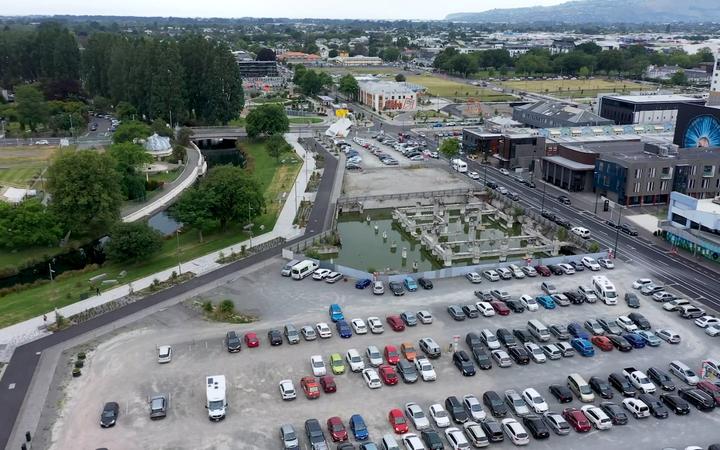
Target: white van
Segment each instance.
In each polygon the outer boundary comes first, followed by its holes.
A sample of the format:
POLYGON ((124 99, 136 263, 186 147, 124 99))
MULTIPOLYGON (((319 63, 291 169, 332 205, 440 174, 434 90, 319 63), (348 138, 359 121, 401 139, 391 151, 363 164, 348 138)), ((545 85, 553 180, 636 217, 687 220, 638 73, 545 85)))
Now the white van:
POLYGON ((305 260, 292 267, 291 272, 292 278, 296 280, 300 280, 310 275, 319 267, 317 263, 311 260, 305 260))
POLYGON ((210 420, 216 421, 224 419, 226 414, 227 401, 226 398, 226 385, 224 375, 206 376, 206 407, 208 411, 208 415, 210 420))
POLYGON ((670 372, 675 375, 686 383, 694 387, 700 380, 696 373, 688 366, 684 363, 678 360, 675 360, 670 363, 669 368, 670 372))
POLYGON ((573 227, 572 229, 571 227, 571 232, 580 237, 584 239, 586 239, 590 238, 591 234, 590 230, 586 228, 582 227, 573 227))
POLYGON ((536 319, 528 321, 527 326, 528 330, 534 337, 543 342, 551 340, 551 335, 548 328, 541 322, 536 319))
POLYGON ((467 163, 460 159, 453 159, 451 160, 452 168, 458 172, 462 173, 466 173, 468 169, 467 163))
POLYGON ((283 266, 281 273, 282 276, 289 277, 291 276, 292 268, 293 267, 301 262, 300 260, 293 259, 283 266))

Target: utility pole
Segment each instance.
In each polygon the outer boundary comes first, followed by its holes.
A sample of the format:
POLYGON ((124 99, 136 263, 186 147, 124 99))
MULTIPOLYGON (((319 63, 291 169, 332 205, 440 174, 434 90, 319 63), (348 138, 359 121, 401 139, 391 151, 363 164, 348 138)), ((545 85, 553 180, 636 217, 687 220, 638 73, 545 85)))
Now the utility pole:
POLYGON ((619 213, 618 220, 616 228, 616 234, 613 253, 613 257, 617 259, 617 252, 619 236, 620 228, 620 224, 624 207, 620 205, 618 205, 619 209, 619 213))
POLYGON ((541 215, 544 211, 544 206, 546 190, 546 185, 547 185, 545 181, 543 181, 543 192, 541 204, 541 215))
POLYGON ((178 228, 175 232, 176 236, 177 250, 178 270, 178 275, 182 274, 181 268, 180 253, 180 247, 179 234, 180 230, 178 228))

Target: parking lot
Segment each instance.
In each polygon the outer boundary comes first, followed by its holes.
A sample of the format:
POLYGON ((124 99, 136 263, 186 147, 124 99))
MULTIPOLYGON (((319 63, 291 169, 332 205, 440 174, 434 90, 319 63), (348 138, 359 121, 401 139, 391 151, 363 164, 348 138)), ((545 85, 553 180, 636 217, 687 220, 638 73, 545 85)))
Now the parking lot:
MULTIPOLYGON (((279 276, 282 260, 274 259, 207 294, 204 298, 234 300, 238 310, 259 316, 260 321, 245 326, 205 322, 183 305, 170 308, 100 341, 89 357, 81 378, 68 381, 63 401, 47 406, 49 448, 168 449, 281 449, 278 431, 280 423, 292 423, 301 436, 301 448, 309 448, 302 429, 305 419, 317 418, 327 433, 325 422, 330 416, 340 416, 346 424, 352 414, 361 414, 369 427, 371 441, 378 442, 382 435, 393 432, 387 418, 388 411, 414 401, 426 410, 433 403, 444 403, 445 397, 472 394, 480 398, 485 391, 536 388, 554 411, 584 405, 577 400, 561 406, 548 391, 549 384, 564 384, 569 373, 606 378, 610 373, 631 365, 645 371, 650 365, 665 368, 670 361, 678 358, 698 370, 701 359, 720 358, 720 340, 703 334, 703 330, 642 295, 640 310, 655 328, 671 327, 682 336, 681 344, 636 349, 628 353, 596 351, 594 358, 577 356, 543 363, 479 371, 472 377, 463 377, 453 364, 447 348, 455 336, 460 336, 460 349, 469 350, 463 339, 469 331, 524 328, 528 320, 536 318, 547 324, 581 322, 593 318, 629 313, 622 299, 616 307, 597 303, 491 317, 453 321, 446 312, 447 305, 475 303, 474 289, 505 288, 514 298, 523 294, 540 295, 541 277, 473 285, 463 278, 438 280, 433 290, 406 293, 403 297, 373 296, 369 290, 355 290, 353 280, 329 284, 308 278, 299 282, 279 276), (433 361, 438 381, 368 388, 359 374, 350 372, 335 377, 337 392, 308 401, 300 390, 300 378, 311 374, 310 355, 321 354, 327 363, 330 353, 344 353, 352 347, 363 353, 368 345, 385 346, 417 341, 428 336, 439 342, 444 356, 433 361), (434 315, 434 323, 394 332, 386 325, 384 334, 355 335, 349 339, 340 339, 326 312, 330 303, 340 304, 347 319, 377 316, 384 320, 387 315, 427 309, 434 315), (330 322, 334 337, 270 348, 266 331, 291 323, 297 327, 330 322), (229 409, 225 421, 209 422, 205 404, 205 376, 222 374, 227 377, 229 409), (260 348, 245 348, 239 353, 227 353, 223 340, 226 331, 233 329, 241 333, 256 331, 261 340, 260 348), (170 396, 168 416, 161 421, 149 420, 147 398, 159 392, 170 396), (121 404, 117 426, 102 430, 98 424, 102 404, 111 400, 121 404), (291 401, 281 401, 277 382, 286 378, 294 381, 299 397, 291 401), (156 345, 173 345, 174 355, 170 364, 158 365, 156 345)), ((531 440, 531 449, 658 449, 666 447, 705 446, 720 439, 720 410, 705 414, 692 407, 689 416, 670 416, 667 420, 630 418, 629 425, 581 434, 572 431, 568 436, 551 435, 546 441, 531 440)), ((619 263, 615 270, 603 270, 623 297, 635 279, 647 276, 642 267, 619 263)), ((585 271, 575 275, 551 277, 560 291, 577 289, 578 285, 589 285, 593 273, 585 271)), ((509 448, 515 447, 507 440, 490 447, 509 448)), ((617 391, 613 401, 620 402, 617 391)))

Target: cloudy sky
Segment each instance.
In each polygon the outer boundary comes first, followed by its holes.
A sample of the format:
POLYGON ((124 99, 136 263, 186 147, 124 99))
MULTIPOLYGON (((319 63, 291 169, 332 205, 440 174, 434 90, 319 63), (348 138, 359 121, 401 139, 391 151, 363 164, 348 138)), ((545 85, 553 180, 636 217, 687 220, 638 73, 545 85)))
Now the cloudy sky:
POLYGON ((339 18, 400 19, 442 19, 447 14, 455 12, 476 12, 497 8, 559 4, 564 0, 451 0, 447 1, 429 0, 237 0, 99 0, 92 1, 82 0, 32 0, 14 1, 8 0, 0 10, 0 15, 45 15, 60 14, 83 15, 165 16, 200 17, 242 17, 339 18))

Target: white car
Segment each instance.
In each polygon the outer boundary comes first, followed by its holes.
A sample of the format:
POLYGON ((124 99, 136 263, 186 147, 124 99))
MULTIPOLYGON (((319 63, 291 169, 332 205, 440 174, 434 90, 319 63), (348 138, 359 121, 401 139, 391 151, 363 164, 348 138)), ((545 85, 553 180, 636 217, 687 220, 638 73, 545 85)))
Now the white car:
POLYGON ((510 173, 507 169, 503 168, 499 169, 500 173, 507 176, 511 174, 510 173))
POLYGON ((346 354, 346 360, 352 372, 358 372, 362 371, 365 367, 364 362, 360 354, 357 350, 353 348, 348 350, 346 354))
POLYGON ((405 404, 405 412, 407 416, 412 422, 415 427, 418 431, 429 428, 430 427, 430 423, 427 417, 424 413, 422 409, 418 404, 413 402, 410 402, 405 404))
POLYGON ((384 293, 384 286, 382 281, 375 281, 373 284, 373 294, 376 295, 383 295, 384 293))
POLYGON ((575 274, 575 270, 570 264, 564 263, 557 264, 563 271, 565 275, 570 275, 575 274))
POLYGON ((526 276, 529 277, 536 277, 538 274, 534 267, 527 265, 526 266, 522 266, 521 269, 526 276))
POLYGON ((519 416, 524 416, 529 415, 531 411, 521 396, 514 390, 510 389, 505 391, 505 400, 507 404, 514 413, 519 416))
POLYGON ((35 142, 35 145, 49 145, 49 141, 47 140, 39 140, 35 142))
MULTIPOLYGON (((401 439, 402 439, 403 444, 407 450, 425 450, 426 448, 421 440, 416 434, 412 433, 407 433, 402 435, 401 439)), ((398 448, 397 446, 392 448, 398 448)))
POLYGON ((295 399, 297 394, 292 381, 288 379, 279 381, 279 388, 281 395, 282 400, 290 400, 295 399))
POLYGON ((663 309, 667 311, 674 311, 678 310, 681 306, 688 305, 691 303, 686 299, 676 299, 671 301, 667 302, 662 305, 663 309))
POLYGON ((531 296, 526 294, 520 297, 520 301, 523 306, 529 311, 537 311, 539 308, 539 306, 535 299, 531 296))
POLYGON ((600 266, 594 258, 586 256, 581 259, 581 264, 582 262, 583 266, 592 271, 598 271, 602 268, 600 266))
POLYGON ((351 320, 351 324, 356 334, 365 334, 369 331, 364 321, 360 318, 356 318, 351 320))
POLYGON ((465 450, 470 448, 470 444, 464 434, 458 427, 452 427, 445 430, 446 439, 450 445, 451 449, 456 450, 465 450))
POLYGON ((650 412, 648 406, 642 401, 638 399, 632 398, 626 398, 622 400, 623 407, 626 409, 638 419, 645 418, 650 416, 650 412))
POLYGON ((332 284, 337 282, 338 281, 343 277, 342 273, 338 272, 330 272, 325 279, 326 283, 332 284))
POLYGON ((312 276, 313 280, 324 280, 332 271, 328 269, 321 268, 317 269, 316 269, 312 276))
POLYGON ((549 408, 546 402, 542 396, 533 388, 528 388, 523 391, 522 396, 525 401, 530 408, 536 413, 541 415, 549 410, 549 408))
POLYGON ((541 347, 547 358, 554 360, 562 358, 562 353, 558 347, 554 344, 545 344, 541 347))
POLYGON ((372 345, 367 347, 366 351, 366 355, 369 361, 369 364, 374 367, 377 367, 383 364, 383 359, 379 349, 376 346, 372 345))
POLYGON ((313 355, 310 357, 310 361, 314 377, 315 376, 322 376, 326 375, 326 368, 325 364, 321 355, 313 355))
POLYGON ((715 324, 717 325, 710 325, 705 328, 705 333, 710 336, 715 337, 720 335, 720 324, 715 324))
POLYGON ((384 331, 384 327, 382 321, 377 317, 369 317, 367 321, 368 326, 372 334, 382 334, 384 331))
POLYGON ((646 278, 636 279, 632 284, 633 289, 640 289, 646 285, 651 284, 654 282, 650 279, 646 278))
POLYGON ((370 389, 376 389, 381 388, 382 384, 378 374, 375 369, 371 368, 363 369, 362 374, 363 378, 370 389))
POLYGON ((472 445, 476 448, 486 447, 490 444, 487 436, 480 424, 474 421, 469 421, 465 423, 464 422, 463 427, 468 439, 472 445))
POLYGON ((466 273, 466 277, 472 284, 477 284, 482 282, 482 280, 480 276, 477 272, 471 272, 467 274, 466 273))
POLYGON ((501 424, 504 431, 513 444, 518 446, 525 445, 529 444, 529 438, 528 434, 522 426, 518 421, 512 418, 507 418, 502 420, 501 424))
POLYGON ((492 282, 499 281, 500 279, 500 274, 496 271, 492 269, 490 269, 482 272, 484 277, 490 281, 492 282))
POLYGON ((544 280, 541 284, 541 290, 547 294, 550 295, 555 294, 557 293, 557 289, 553 283, 545 281, 544 280))
POLYGON ((422 311, 418 311, 416 315, 419 321, 423 324, 432 324, 433 322, 433 317, 431 313, 429 311, 425 310, 420 310, 422 311))
POLYGON ((528 352, 533 360, 537 363, 545 363, 547 360, 546 356, 541 348, 536 343, 532 342, 528 342, 523 345, 528 352))
POLYGON ((480 402, 474 395, 465 395, 463 398, 463 403, 466 411, 472 420, 484 420, 486 416, 486 412, 484 411, 480 402))
POLYGON ((599 259, 598 260, 598 264, 602 267, 608 269, 614 269, 614 265, 613 261, 607 258, 601 258, 599 259))
POLYGON ((634 322, 628 317, 626 316, 619 316, 616 321, 617 325, 625 331, 628 332, 633 332, 637 330, 638 329, 634 322))
POLYGON ((705 328, 709 326, 720 325, 720 319, 719 319, 715 317, 706 315, 699 318, 695 319, 694 323, 699 327, 701 328, 705 328))
POLYGON ((661 292, 657 292, 652 295, 653 300, 659 302, 667 302, 676 299, 675 295, 669 292, 665 291, 659 291, 661 292))
POLYGON ((489 302, 479 301, 481 302, 476 302, 476 306, 477 308, 484 317, 488 317, 493 316, 495 315, 495 311, 494 309, 489 302))
POLYGON ((590 422, 594 425, 596 429, 601 430, 607 430, 612 428, 612 421, 601 408, 593 405, 586 405, 581 407, 581 410, 590 422))
POLYGON ((662 329, 655 330, 655 334, 660 338, 664 340, 669 343, 675 344, 679 344, 681 342, 681 338, 679 334, 673 330, 664 328, 662 329))
POLYGON ((435 423, 437 427, 441 428, 450 427, 451 421, 448 413, 441 404, 434 404, 429 407, 429 411, 430 415, 435 423))
POLYGON ((171 362, 172 358, 172 347, 168 345, 163 345, 158 347, 158 363, 163 364, 171 362))
POLYGON ((510 367, 512 365, 512 361, 507 353, 503 350, 491 350, 491 355, 498 365, 499 367, 504 368, 510 367))
POLYGON ((432 364, 427 357, 417 356, 414 362, 415 366, 423 381, 434 381, 438 378, 432 364))
POLYGON ((480 177, 479 173, 473 171, 469 171, 471 172, 468 172, 468 177, 469 177, 474 180, 479 180, 480 178, 480 177))
POLYGON ((324 339, 332 337, 332 332, 330 328, 327 323, 323 322, 321 322, 316 325, 316 329, 317 333, 320 337, 324 339))

